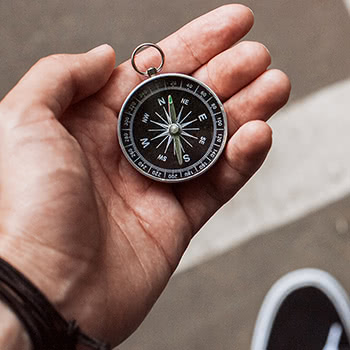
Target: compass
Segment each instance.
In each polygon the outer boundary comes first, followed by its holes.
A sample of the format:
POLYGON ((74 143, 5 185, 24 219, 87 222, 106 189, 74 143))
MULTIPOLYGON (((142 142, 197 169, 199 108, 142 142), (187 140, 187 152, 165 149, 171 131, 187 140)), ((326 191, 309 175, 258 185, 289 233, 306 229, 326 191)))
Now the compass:
POLYGON ((150 77, 135 88, 126 99, 119 114, 118 127, 118 137, 121 148, 128 161, 142 174, 157 181, 174 183, 189 180, 202 174, 214 165, 222 152, 226 142, 227 134, 227 121, 223 106, 219 99, 209 87, 195 78, 186 75, 174 73, 156 75, 161 69, 164 62, 164 54, 156 44, 143 44, 136 49, 132 57, 132 63, 137 72, 150 77), (155 47, 162 55, 162 65, 157 68, 151 68, 146 72, 142 72, 137 69, 134 59, 138 51, 149 46, 155 47))

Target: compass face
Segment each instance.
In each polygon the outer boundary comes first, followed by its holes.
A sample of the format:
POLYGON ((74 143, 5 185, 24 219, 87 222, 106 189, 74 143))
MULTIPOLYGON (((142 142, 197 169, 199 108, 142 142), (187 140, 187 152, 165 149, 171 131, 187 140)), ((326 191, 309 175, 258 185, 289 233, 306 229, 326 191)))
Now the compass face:
POLYGON ((135 88, 126 100, 120 112, 118 124, 118 136, 120 145, 126 157, 134 167, 144 175, 158 181, 169 182, 181 182, 197 176, 209 169, 219 157, 225 145, 227 134, 227 122, 225 113, 221 102, 211 89, 199 81, 189 76, 178 74, 164 74, 149 79, 135 88))

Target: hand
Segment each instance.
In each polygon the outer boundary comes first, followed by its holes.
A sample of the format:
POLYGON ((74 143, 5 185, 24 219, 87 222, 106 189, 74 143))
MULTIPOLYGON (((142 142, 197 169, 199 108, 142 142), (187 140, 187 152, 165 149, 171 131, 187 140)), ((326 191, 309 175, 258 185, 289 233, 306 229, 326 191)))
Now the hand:
MULTIPOLYGON (((290 89, 289 79, 279 70, 266 70, 270 63, 270 55, 263 45, 253 42, 243 42, 231 47, 247 33, 253 24, 253 16, 250 10, 241 5, 226 5, 192 22, 160 43, 167 57, 163 72, 178 72, 192 75, 210 86, 224 103, 229 122, 229 139, 224 153, 218 162, 209 172, 193 181, 179 185, 168 185, 151 181, 134 170, 124 157, 116 140, 117 116, 125 97, 141 80, 128 61, 114 69, 115 53, 109 46, 103 46, 83 55, 56 55, 40 60, 5 98, 0 105, 0 212, 1 218, 0 255, 28 276, 48 297, 68 320, 75 317, 83 330, 90 335, 110 341, 114 346, 126 338, 142 321, 164 288, 193 236, 214 213, 241 188, 261 165, 271 145, 271 131, 265 121, 287 101, 290 89)), ((153 50, 146 50, 137 56, 138 66, 147 68, 157 57, 153 50)))

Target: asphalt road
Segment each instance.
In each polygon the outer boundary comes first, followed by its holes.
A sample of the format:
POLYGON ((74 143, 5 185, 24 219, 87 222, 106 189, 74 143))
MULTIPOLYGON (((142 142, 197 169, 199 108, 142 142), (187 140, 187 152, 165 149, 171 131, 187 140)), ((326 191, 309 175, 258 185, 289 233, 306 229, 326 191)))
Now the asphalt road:
MULTIPOLYGON (((130 57, 132 50, 139 44, 145 42, 157 42, 189 21, 219 6, 231 2, 216 0, 179 0, 175 1, 157 0, 142 1, 138 0, 80 0, 76 1, 58 0, 50 0, 43 2, 1 0, 0 5, 0 55, 1 59, 0 74, 0 98, 10 89, 29 67, 41 57, 54 53, 65 52, 82 52, 106 41, 114 47, 117 53, 117 61, 121 62, 130 57)), ((264 1, 246 0, 243 3, 253 9, 255 16, 255 26, 246 39, 260 41, 268 47, 273 57, 272 66, 282 68, 291 78, 293 87, 292 98, 299 98, 350 75, 350 66, 346 58, 350 57, 349 33, 350 25, 345 7, 341 1, 315 0, 268 0, 264 1)))
POLYGON ((286 273, 298 268, 309 267, 324 269, 332 274, 350 291, 350 235, 348 223, 350 222, 350 196, 295 222, 258 236, 222 255, 173 277, 166 290, 139 330, 119 348, 123 350, 144 350, 148 349, 171 350, 179 349, 194 350, 219 350, 248 349, 257 313, 266 293, 274 282, 286 273))

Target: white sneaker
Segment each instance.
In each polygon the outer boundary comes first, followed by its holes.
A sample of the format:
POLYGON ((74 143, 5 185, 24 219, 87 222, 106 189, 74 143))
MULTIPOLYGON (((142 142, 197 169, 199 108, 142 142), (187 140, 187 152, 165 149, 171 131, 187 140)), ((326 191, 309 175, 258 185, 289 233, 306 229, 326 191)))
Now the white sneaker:
POLYGON ((266 296, 258 315, 252 341, 251 350, 350 350, 350 300, 342 286, 329 273, 315 269, 301 269, 287 274, 275 283, 266 296))

